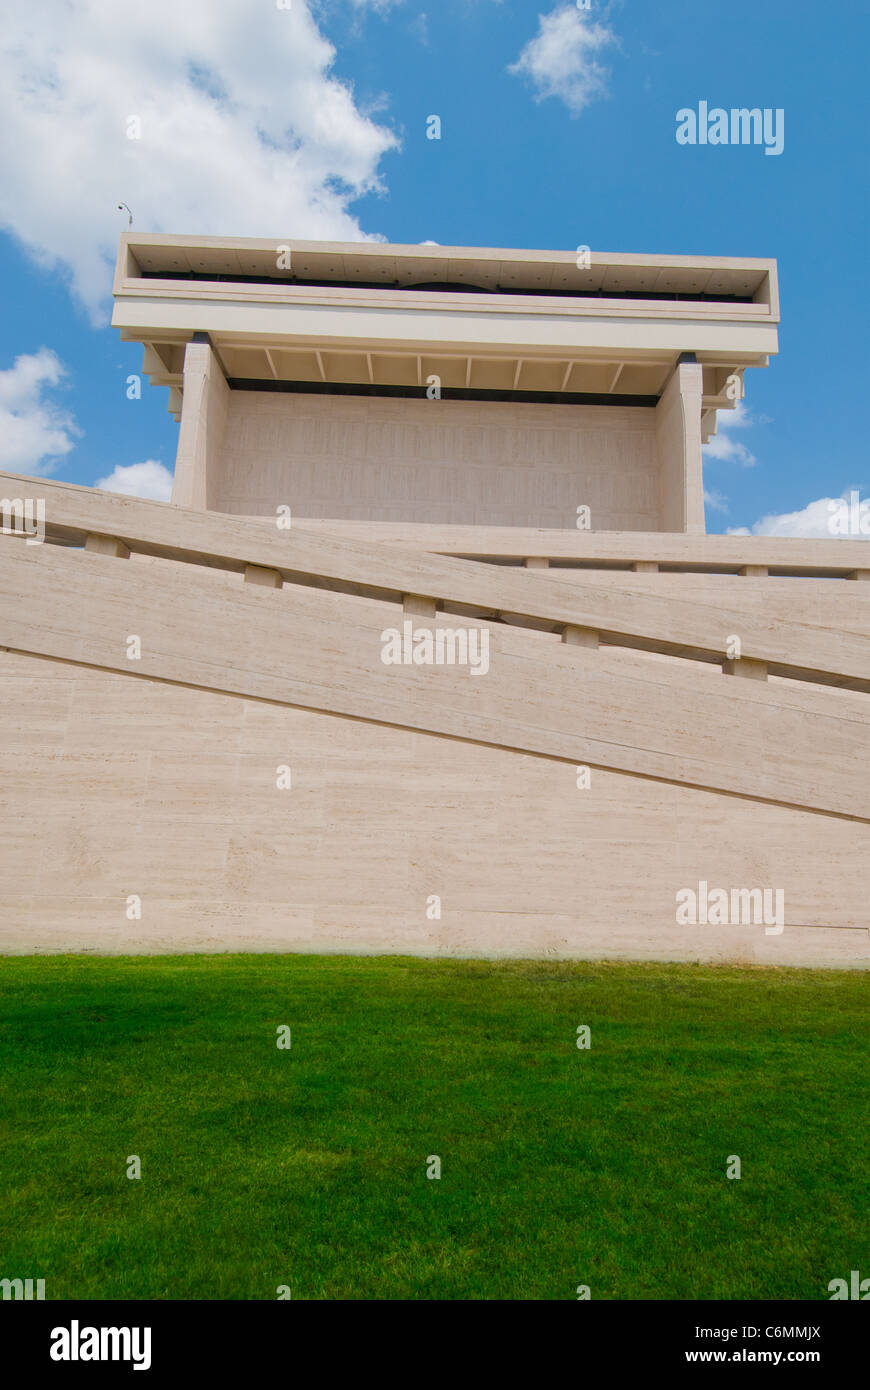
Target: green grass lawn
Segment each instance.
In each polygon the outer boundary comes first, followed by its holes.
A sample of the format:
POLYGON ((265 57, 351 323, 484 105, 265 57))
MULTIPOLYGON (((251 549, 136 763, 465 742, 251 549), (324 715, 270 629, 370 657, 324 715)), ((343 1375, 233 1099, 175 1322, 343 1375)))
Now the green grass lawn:
POLYGON ((0 1137, 0 1277, 46 1278, 46 1298, 273 1299, 288 1284, 293 1298, 570 1299, 587 1283, 593 1299, 828 1298, 827 1283, 867 1264, 868 1076, 865 977, 850 973, 623 964, 567 964, 302 956, 190 956, 169 958, 18 957, 0 960, 3 1098, 0 1137), (725 1178, 728 1155, 742 1159, 742 1179, 725 1178), (127 1157, 141 1157, 142 1180, 127 1179, 127 1157), (276 1047, 278 1024, 292 1028, 291 1049, 276 1047), (577 1050, 576 1029, 591 1026, 591 1049, 577 1050), (441 1158, 441 1180, 426 1178, 429 1155, 441 1158))

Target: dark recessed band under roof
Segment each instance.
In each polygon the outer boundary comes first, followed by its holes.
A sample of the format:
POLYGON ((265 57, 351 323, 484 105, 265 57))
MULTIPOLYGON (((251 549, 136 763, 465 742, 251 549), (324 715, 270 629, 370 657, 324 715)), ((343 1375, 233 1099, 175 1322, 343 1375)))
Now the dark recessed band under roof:
POLYGON ((500 286, 491 288, 460 282, 429 282, 409 284, 392 281, 373 282, 352 280, 303 279, 291 276, 276 276, 186 271, 142 270, 137 279, 215 283, 231 283, 361 290, 384 290, 414 293, 461 293, 567 299, 594 299, 675 302, 751 304, 754 297, 726 294, 661 292, 634 290, 521 288, 500 286))
MULTIPOLYGON (((626 395, 441 387, 440 399, 456 401, 483 401, 544 404, 655 408, 660 398, 654 395, 626 395)), ((292 381, 227 377, 229 389, 245 391, 427 399, 427 387, 421 386, 292 381)))

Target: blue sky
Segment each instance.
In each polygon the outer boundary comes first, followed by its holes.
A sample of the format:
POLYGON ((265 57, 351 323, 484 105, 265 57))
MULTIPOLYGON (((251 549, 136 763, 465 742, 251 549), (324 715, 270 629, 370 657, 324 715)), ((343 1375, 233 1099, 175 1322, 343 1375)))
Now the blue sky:
POLYGON ((870 6, 735 0, 725 8, 684 0, 578 5, 516 0, 380 0, 294 0, 288 9, 268 0, 156 0, 119 22, 101 0, 45 0, 37 7, 13 0, 0 45, 0 187, 0 467, 91 484, 111 476, 117 486, 160 496, 174 458, 177 427, 167 412, 167 392, 144 384, 141 401, 126 400, 125 380, 141 368, 141 348, 124 345, 108 324, 111 257, 127 219, 115 207, 122 199, 134 209, 135 230, 293 237, 380 237, 389 241, 637 252, 777 257, 781 297, 780 352, 768 369, 749 373, 742 417, 721 432, 705 459, 709 531, 744 528, 812 535, 825 499, 870 491, 864 412, 868 373, 868 53, 870 6), (705 100, 712 106, 784 109, 783 154, 768 157, 760 146, 679 146, 675 138, 677 111, 705 100), (142 115, 143 139, 130 142, 124 123, 133 111, 142 115), (441 118, 442 139, 426 139, 426 117, 441 118))

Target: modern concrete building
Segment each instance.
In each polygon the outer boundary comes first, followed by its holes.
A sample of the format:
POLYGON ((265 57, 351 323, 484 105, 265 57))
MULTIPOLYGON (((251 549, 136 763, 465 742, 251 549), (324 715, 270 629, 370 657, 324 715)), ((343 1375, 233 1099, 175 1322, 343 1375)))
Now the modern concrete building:
POLYGON ((341 244, 250 242, 158 236, 124 240, 117 267, 115 322, 125 339, 143 341, 149 379, 170 388, 170 407, 182 423, 173 502, 236 514, 274 514, 275 498, 292 495, 297 516, 333 519, 575 528, 578 497, 591 509, 596 530, 704 532, 701 444, 715 429, 717 408, 731 408, 747 367, 764 366, 777 347, 778 303, 774 262, 639 256, 595 257, 582 269, 574 253, 341 244), (427 407, 438 390, 439 411, 427 407))
MULTIPOLYGON (((144 369, 180 422, 173 501, 158 504, 40 479, 47 544, 31 545, 11 523, 0 543, 0 672, 8 766, 1 839, 17 880, 7 897, 0 947, 17 950, 300 950, 724 960, 867 967, 870 923, 861 871, 870 851, 870 592, 867 541, 705 536, 701 446, 742 393, 744 374, 776 353, 779 311, 774 261, 155 236, 123 237, 116 271, 114 321, 124 338, 144 344, 144 369)), ((4 475, 6 500, 33 498, 34 480, 4 475)))

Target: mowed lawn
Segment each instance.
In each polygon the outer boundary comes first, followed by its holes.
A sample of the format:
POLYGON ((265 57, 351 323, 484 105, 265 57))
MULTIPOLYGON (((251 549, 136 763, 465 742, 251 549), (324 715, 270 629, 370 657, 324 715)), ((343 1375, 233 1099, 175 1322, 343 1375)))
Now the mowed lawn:
POLYGON ((274 1299, 285 1284, 295 1299, 574 1299, 584 1283, 594 1299, 827 1298, 830 1280, 867 1267, 868 1083, 866 977, 850 973, 623 964, 517 963, 293 955, 137 958, 38 957, 1 959, 0 1277, 45 1278, 47 1298, 274 1299), (742 1160, 742 1179, 725 1178, 730 1154, 742 1160), (576 1048, 579 1025, 591 1027, 590 1050, 576 1048), (289 1051, 276 1047, 279 1025, 292 1029, 289 1051), (141 1158, 141 1180, 126 1177, 131 1154, 141 1158), (431 1155, 441 1158, 441 1180, 426 1178, 431 1155))

